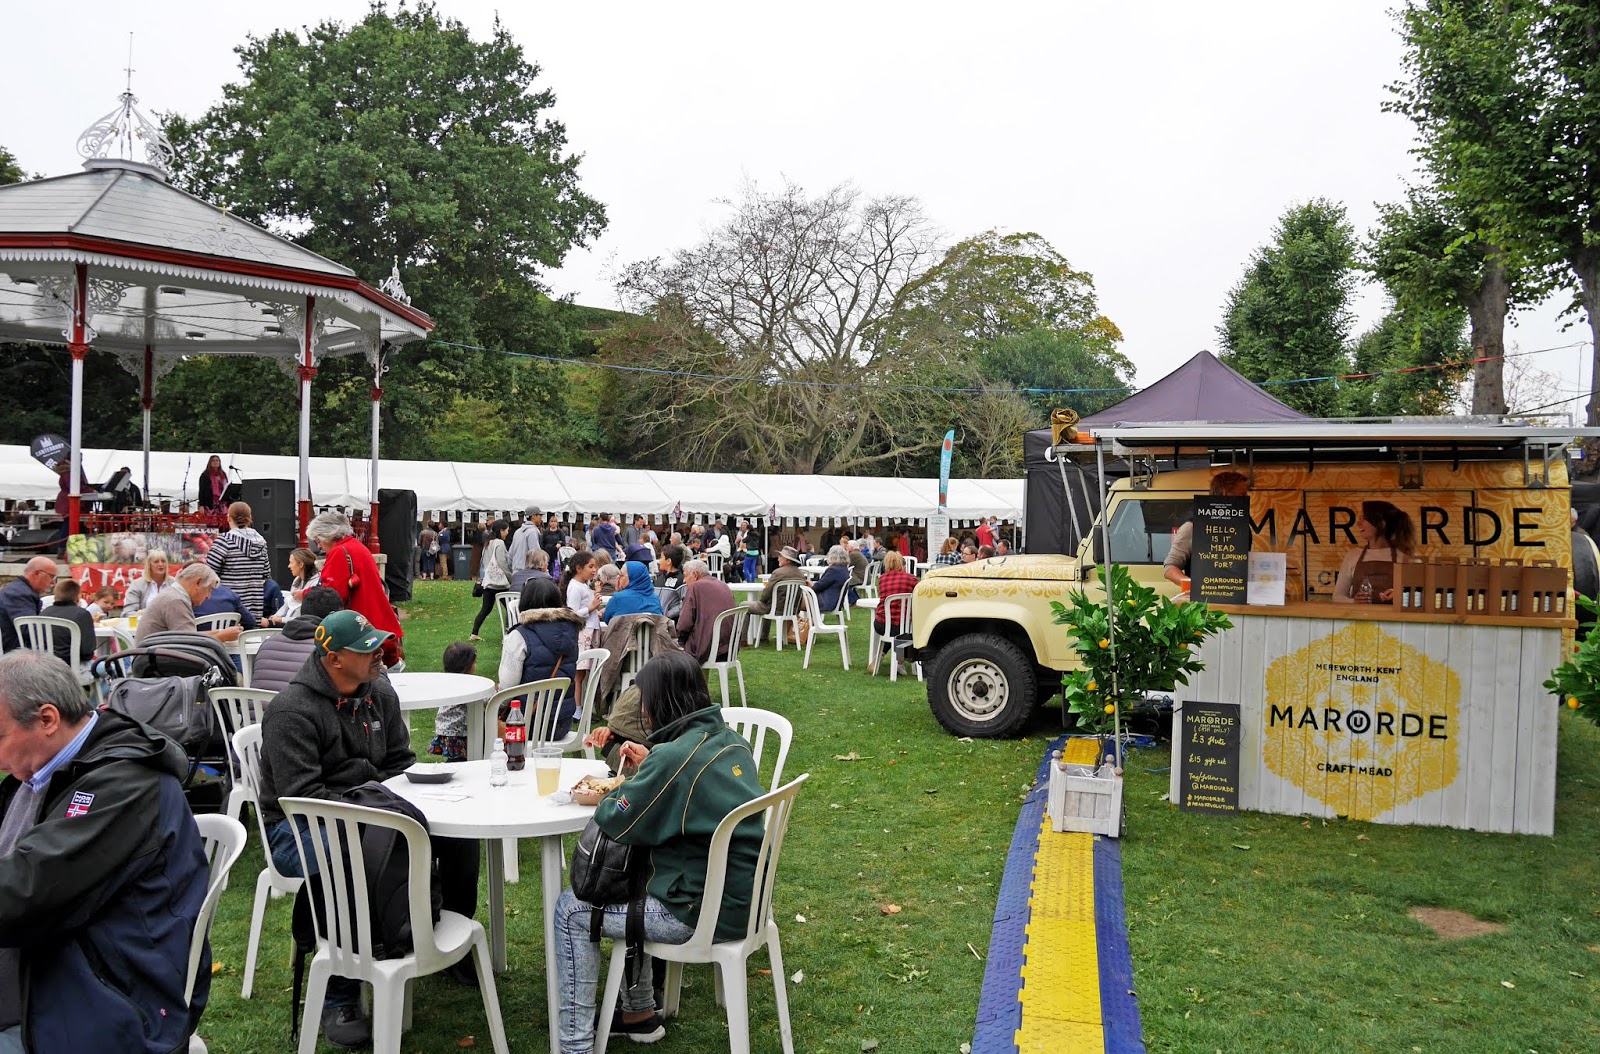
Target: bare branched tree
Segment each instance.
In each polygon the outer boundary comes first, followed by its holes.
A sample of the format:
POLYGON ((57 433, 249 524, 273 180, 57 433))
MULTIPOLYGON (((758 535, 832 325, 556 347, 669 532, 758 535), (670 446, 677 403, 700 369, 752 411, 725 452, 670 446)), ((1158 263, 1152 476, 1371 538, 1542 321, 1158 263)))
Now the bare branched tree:
POLYGON ((937 235, 914 198, 891 196, 863 200, 855 189, 843 185, 813 198, 792 184, 769 196, 752 184, 729 206, 732 216, 694 247, 626 269, 619 284, 629 307, 647 321, 617 329, 604 341, 608 359, 664 372, 618 382, 613 408, 628 415, 623 432, 639 440, 638 455, 671 453, 677 463, 766 471, 843 473, 890 467, 936 446, 952 410, 944 394, 909 390, 927 384, 919 348, 885 339, 908 285, 938 257, 937 235))

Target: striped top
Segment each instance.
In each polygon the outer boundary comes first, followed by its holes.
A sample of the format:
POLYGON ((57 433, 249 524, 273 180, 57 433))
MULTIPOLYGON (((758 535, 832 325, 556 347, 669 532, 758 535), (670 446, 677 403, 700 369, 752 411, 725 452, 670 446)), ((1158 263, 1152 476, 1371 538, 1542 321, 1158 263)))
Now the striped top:
POLYGON ((239 595, 245 607, 258 619, 262 617, 264 605, 264 583, 270 574, 267 544, 263 537, 251 527, 232 529, 218 536, 206 556, 206 562, 217 574, 222 584, 226 585, 239 595))

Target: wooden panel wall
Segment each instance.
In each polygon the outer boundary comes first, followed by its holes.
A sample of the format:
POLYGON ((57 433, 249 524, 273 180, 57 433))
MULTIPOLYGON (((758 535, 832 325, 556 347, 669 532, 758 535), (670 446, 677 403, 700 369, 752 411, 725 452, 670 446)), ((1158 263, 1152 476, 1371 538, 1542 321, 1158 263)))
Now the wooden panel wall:
MULTIPOLYGON (((1207 640, 1200 655, 1207 668, 1174 693, 1180 712, 1184 699, 1241 703, 1242 730, 1240 807, 1290 815, 1347 816, 1382 823, 1410 823, 1510 833, 1553 835, 1557 702, 1541 685, 1560 661, 1562 632, 1559 628, 1308 618, 1233 614, 1234 628, 1207 640)), ((1174 764, 1171 781, 1176 801, 1179 768, 1174 764)))

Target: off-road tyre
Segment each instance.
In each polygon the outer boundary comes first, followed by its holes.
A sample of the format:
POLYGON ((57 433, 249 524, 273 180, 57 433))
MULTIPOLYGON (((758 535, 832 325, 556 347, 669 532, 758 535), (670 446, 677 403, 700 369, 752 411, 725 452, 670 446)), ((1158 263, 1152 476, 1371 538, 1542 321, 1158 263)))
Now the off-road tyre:
POLYGON ((954 735, 978 738, 1005 738, 1017 735, 1025 727, 1037 704, 1038 688, 1033 660, 1016 645, 1000 635, 979 633, 960 637, 940 646, 928 672, 928 693, 931 710, 941 725, 954 735))

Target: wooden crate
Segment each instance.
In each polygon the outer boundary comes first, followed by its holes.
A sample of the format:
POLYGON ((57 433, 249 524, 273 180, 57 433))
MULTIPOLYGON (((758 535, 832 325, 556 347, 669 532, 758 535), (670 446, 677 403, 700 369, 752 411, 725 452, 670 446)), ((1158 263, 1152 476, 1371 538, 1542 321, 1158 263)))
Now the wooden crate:
POLYGON ((1121 829, 1123 785, 1122 776, 1100 777, 1092 766, 1051 762, 1047 802, 1047 813, 1056 832, 1075 831, 1118 837, 1121 829))

